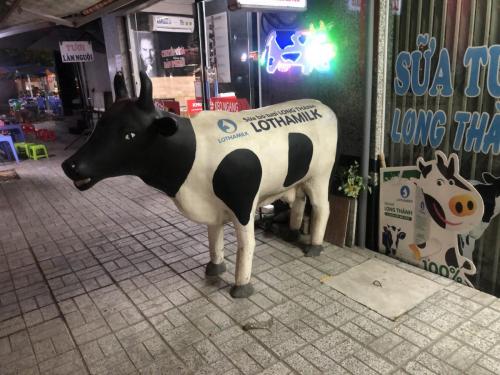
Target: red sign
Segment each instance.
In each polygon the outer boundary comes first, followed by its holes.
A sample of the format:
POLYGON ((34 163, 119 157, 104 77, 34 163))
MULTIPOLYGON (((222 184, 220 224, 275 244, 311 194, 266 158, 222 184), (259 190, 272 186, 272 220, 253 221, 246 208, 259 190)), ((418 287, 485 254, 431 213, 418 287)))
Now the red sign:
POLYGON ((211 98, 210 107, 211 110, 219 111, 238 112, 244 110, 250 109, 248 102, 245 98, 239 99, 235 97, 224 97, 222 98, 211 98))
POLYGON ((188 114, 192 115, 202 111, 203 109, 202 102, 195 99, 189 99, 186 101, 187 105, 187 110, 188 114))
POLYGON ((154 103, 156 108, 163 111, 168 112, 172 112, 177 114, 180 115, 180 105, 178 101, 167 99, 154 99, 154 103))
MULTIPOLYGON (((221 98, 211 98, 210 103, 210 110, 220 111, 237 112, 244 110, 250 109, 249 103, 246 98, 226 97, 221 98)), ((189 99, 186 101, 187 105, 188 114, 195 114, 203 110, 202 102, 194 99, 189 99)))

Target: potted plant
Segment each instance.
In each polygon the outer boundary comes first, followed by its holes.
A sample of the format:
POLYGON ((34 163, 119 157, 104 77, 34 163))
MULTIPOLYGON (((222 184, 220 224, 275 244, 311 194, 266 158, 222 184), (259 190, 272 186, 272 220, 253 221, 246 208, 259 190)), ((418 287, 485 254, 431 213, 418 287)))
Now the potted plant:
POLYGON ((362 191, 368 187, 364 182, 359 170, 359 163, 355 160, 349 162, 348 166, 339 168, 338 172, 334 175, 334 184, 337 194, 330 196, 330 215, 325 236, 325 240, 339 246, 344 246, 353 247, 355 239, 357 207, 357 199, 362 191))
POLYGON ((356 160, 346 169, 341 170, 340 175, 340 185, 338 189, 349 201, 349 208, 347 224, 346 242, 346 246, 351 247, 354 245, 356 229, 357 201, 358 197, 364 189, 368 189, 368 186, 364 182, 359 170, 359 164, 356 160))

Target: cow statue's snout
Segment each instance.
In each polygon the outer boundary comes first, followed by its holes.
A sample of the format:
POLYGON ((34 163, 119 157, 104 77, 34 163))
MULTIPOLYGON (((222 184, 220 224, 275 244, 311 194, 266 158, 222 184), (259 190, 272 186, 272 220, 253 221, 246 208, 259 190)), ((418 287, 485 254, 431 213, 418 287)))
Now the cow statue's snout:
POLYGON ((478 205, 475 198, 470 194, 464 194, 458 195, 453 197, 449 202, 449 207, 451 211, 455 216, 460 217, 464 217, 473 215, 476 211, 478 205))
POLYGON ((72 157, 64 161, 61 166, 64 172, 74 183, 75 187, 82 191, 87 189, 93 186, 93 182, 91 178, 87 176, 84 176, 81 172, 81 164, 77 160, 72 157))

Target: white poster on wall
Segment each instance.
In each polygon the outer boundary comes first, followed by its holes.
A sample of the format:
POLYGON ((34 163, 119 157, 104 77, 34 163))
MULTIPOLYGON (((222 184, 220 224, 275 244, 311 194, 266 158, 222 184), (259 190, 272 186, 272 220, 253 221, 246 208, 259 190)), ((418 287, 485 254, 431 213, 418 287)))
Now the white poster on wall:
POLYGON ((87 41, 64 41, 59 43, 62 62, 66 63, 83 62, 89 62, 94 61, 94 56, 92 48, 91 42, 87 41))
POLYGON ((150 20, 151 30, 149 31, 171 32, 190 33, 194 33, 194 19, 190 17, 172 16, 155 15, 151 15, 151 22, 150 20))
POLYGON ((220 83, 231 83, 230 61, 229 36, 227 14, 225 11, 208 17, 206 19, 209 58, 210 62, 210 66, 215 66, 217 69, 217 76, 220 83))
POLYGON ((417 167, 413 166, 407 167, 398 167, 384 168, 380 170, 380 184, 379 251, 388 255, 411 261, 412 257, 411 251, 409 247, 411 244, 424 242, 427 232, 427 224, 424 200, 421 192, 411 180, 420 176, 420 172, 417 167))
POLYGON ((230 0, 229 4, 230 8, 257 8, 261 9, 292 10, 306 10, 307 6, 307 0, 230 0))

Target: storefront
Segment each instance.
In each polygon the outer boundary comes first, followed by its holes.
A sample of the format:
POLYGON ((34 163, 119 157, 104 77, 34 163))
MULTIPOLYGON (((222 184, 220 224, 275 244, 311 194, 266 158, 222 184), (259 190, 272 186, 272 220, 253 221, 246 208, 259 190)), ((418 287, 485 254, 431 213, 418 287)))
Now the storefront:
POLYGON ((270 2, 213 0, 189 3, 190 11, 181 12, 146 9, 125 16, 126 47, 131 53, 116 66, 130 64, 130 83, 138 92, 138 70, 145 70, 152 79, 157 106, 189 116, 202 109, 237 111, 250 108, 257 108, 290 100, 308 98, 318 99, 335 111, 340 125, 340 141, 338 147, 338 165, 348 166, 358 159, 366 171, 370 168, 372 191, 368 196, 368 209, 362 209, 357 219, 363 224, 361 244, 493 294, 500 293, 499 263, 500 253, 497 213, 498 182, 494 177, 500 174, 497 158, 500 148, 498 125, 498 97, 499 42, 498 21, 500 11, 495 1, 461 1, 433 0, 428 4, 415 0, 388 0, 376 2, 373 14, 365 1, 282 1, 270 2), (433 221, 431 194, 423 188, 424 169, 431 166, 442 164, 449 168, 448 185, 464 185, 475 194, 477 207, 465 209, 469 201, 442 204, 434 213, 438 219, 433 221), (467 218, 469 225, 459 228, 447 215, 451 213, 467 218), (426 248, 433 236, 450 238, 436 246, 444 249, 426 248), (437 149, 444 152, 444 160, 435 154, 437 149), (373 43, 373 56, 366 58, 373 43), (379 175, 379 167, 389 167, 379 175), (438 228, 442 218, 445 228, 438 228))
POLYGON ((499 261, 500 253, 499 221, 496 217, 499 211, 500 184, 496 176, 500 175, 499 153, 500 149, 499 117, 500 9, 497 1, 453 1, 439 0, 427 2, 409 0, 400 2, 401 7, 387 16, 387 71, 383 97, 378 97, 384 124, 376 129, 380 138, 376 141, 380 151, 384 151, 388 168, 381 176, 380 236, 379 245, 382 252, 386 252, 390 244, 397 257, 433 272, 496 295, 500 293, 499 261), (455 201, 456 194, 471 197, 478 191, 479 195, 462 202, 455 201), (444 175, 433 174, 432 169, 436 166, 444 175), (445 159, 439 156, 438 149, 444 153, 445 159), (464 224, 467 220, 475 222, 468 226, 464 224), (432 177, 436 186, 430 187, 432 177), (471 190, 468 181, 475 187, 471 190))

